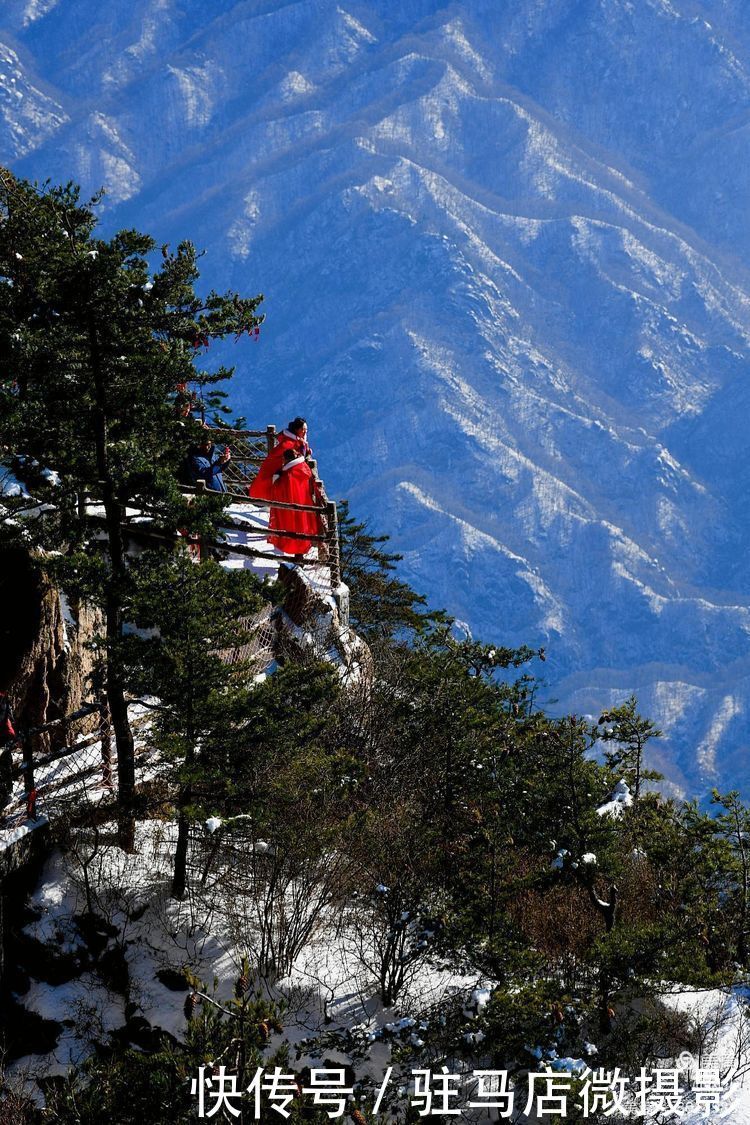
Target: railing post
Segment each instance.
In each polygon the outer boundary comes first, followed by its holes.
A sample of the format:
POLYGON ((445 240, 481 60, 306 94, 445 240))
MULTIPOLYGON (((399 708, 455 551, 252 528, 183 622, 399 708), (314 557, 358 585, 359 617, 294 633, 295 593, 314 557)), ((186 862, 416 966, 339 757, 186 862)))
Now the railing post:
POLYGON ((338 533, 337 511, 335 502, 328 500, 325 505, 326 520, 328 527, 328 563, 330 570, 331 587, 334 591, 341 583, 340 559, 338 533))
POLYGON ((108 704, 105 698, 102 702, 101 711, 100 736, 103 785, 111 790, 113 786, 112 779, 112 735, 111 722, 108 704))
POLYGON ((326 518, 328 526, 328 561, 332 594, 338 610, 340 624, 346 628, 349 624, 349 594, 348 587, 343 583, 341 569, 340 542, 339 535, 337 509, 335 501, 326 500, 325 505, 326 518))
POLYGON ((266 434, 267 452, 270 453, 274 448, 276 440, 276 425, 267 425, 266 430, 266 434))
POLYGON ((11 800, 13 788, 13 759, 12 748, 14 744, 12 740, 6 745, 0 748, 0 813, 11 800))
POLYGON ((36 819, 36 791, 34 773, 33 748, 33 736, 27 731, 24 736, 22 749, 23 757, 24 789, 26 795, 27 809, 27 816, 31 819, 36 819))

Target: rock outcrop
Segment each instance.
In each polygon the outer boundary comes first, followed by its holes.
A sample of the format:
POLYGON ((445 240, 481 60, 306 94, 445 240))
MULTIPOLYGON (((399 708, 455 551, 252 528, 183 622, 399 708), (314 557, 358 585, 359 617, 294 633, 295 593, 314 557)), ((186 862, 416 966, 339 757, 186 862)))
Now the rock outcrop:
POLYGON ((73 606, 45 571, 42 561, 30 559, 22 551, 8 550, 2 556, 3 588, 6 616, 2 629, 3 648, 0 678, 10 697, 17 722, 21 728, 38 726, 77 710, 82 703, 92 698, 95 655, 90 646, 101 624, 99 611, 83 604, 73 606))

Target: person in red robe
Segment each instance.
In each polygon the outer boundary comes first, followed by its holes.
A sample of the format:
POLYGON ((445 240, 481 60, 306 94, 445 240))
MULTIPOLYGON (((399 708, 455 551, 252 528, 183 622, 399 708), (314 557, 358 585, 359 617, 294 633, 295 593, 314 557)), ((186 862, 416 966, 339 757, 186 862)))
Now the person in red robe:
POLYGON ((287 428, 277 435, 277 443, 261 464, 257 474, 248 489, 248 493, 251 498, 270 500, 274 499, 274 477, 278 475, 284 463, 284 457, 287 451, 294 450, 296 456, 301 455, 305 458, 311 456, 312 451, 307 441, 308 426, 305 418, 297 417, 290 422, 287 428))
MULTIPOLYGON (((273 500, 288 503, 311 505, 322 505, 320 487, 303 455, 297 453, 295 449, 288 448, 284 454, 284 462, 273 480, 273 500)), ((269 542, 284 553, 301 556, 307 553, 312 545, 311 538, 294 538, 285 533, 293 532, 301 536, 311 536, 321 534, 321 523, 319 514, 315 512, 289 510, 272 507, 269 522, 269 542)))

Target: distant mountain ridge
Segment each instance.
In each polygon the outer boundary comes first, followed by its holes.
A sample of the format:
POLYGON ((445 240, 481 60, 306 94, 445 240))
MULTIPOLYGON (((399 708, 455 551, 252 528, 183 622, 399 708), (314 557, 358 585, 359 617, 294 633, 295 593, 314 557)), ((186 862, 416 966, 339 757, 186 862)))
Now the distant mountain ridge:
POLYGON ((744 261, 749 241, 750 12, 734 0, 615 0, 401 4, 168 0, 14 0, 0 12, 0 140, 4 159, 21 174, 109 188, 107 226, 137 225, 166 241, 188 236, 207 249, 203 274, 211 284, 266 294, 268 319, 259 346, 224 349, 240 366, 235 390, 238 408, 260 424, 304 412, 330 489, 392 536, 413 584, 488 639, 547 646, 548 693, 576 712, 596 711, 632 691, 669 735, 658 763, 681 790, 701 794, 710 786, 750 788, 745 734, 750 703, 750 464, 747 457, 750 276, 744 261))

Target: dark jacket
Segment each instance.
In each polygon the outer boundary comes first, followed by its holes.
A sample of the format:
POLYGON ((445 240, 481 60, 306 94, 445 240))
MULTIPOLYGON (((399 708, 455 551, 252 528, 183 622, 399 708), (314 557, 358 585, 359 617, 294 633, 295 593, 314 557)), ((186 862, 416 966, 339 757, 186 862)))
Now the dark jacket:
POLYGON ((218 451, 215 445, 211 444, 207 451, 195 445, 191 450, 189 455, 192 481, 195 485, 201 480, 205 481, 206 487, 213 490, 223 492, 227 491, 223 478, 223 463, 220 459, 223 452, 218 451))

